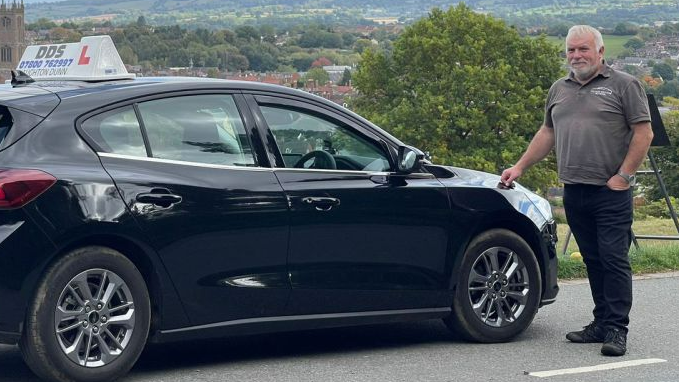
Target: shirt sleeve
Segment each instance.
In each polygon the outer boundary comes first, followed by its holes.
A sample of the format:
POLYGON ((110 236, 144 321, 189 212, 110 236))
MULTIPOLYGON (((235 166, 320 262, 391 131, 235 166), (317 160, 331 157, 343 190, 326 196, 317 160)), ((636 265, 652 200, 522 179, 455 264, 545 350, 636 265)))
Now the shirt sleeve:
POLYGON ((639 80, 634 79, 628 86, 622 96, 622 100, 626 121, 630 125, 642 122, 649 122, 651 121, 647 97, 644 89, 639 80))
POLYGON ((549 89, 545 103, 543 125, 550 128, 553 128, 553 121, 551 116, 551 112, 552 104, 554 96, 554 89, 556 85, 556 81, 549 89))

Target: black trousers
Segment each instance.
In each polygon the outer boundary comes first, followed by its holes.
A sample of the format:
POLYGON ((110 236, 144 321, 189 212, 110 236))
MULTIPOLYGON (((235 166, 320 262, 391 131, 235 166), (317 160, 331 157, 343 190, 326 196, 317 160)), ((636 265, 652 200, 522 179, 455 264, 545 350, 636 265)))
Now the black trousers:
POLYGON ((607 328, 617 328, 626 332, 632 303, 632 283, 631 268, 628 254, 631 241, 631 228, 633 216, 632 190, 614 191, 605 186, 577 184, 566 184, 564 191, 564 206, 568 223, 580 249, 588 274, 591 291, 595 306, 593 312, 595 322, 607 328))

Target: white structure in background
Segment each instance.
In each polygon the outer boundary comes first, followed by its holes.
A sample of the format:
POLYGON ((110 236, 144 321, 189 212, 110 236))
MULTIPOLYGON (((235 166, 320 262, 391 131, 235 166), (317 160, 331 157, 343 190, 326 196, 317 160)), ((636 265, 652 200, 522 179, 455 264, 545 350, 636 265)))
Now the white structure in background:
POLYGON ((347 69, 351 71, 353 67, 349 66, 339 66, 333 65, 331 66, 323 66, 322 68, 329 74, 330 80, 334 83, 336 83, 340 81, 342 77, 345 70, 347 69))

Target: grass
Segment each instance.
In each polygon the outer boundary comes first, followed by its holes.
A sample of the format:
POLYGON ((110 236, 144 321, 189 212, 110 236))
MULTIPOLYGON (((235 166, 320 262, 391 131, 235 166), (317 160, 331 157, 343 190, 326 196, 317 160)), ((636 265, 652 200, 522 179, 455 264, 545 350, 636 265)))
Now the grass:
MULTIPOLYGON (((632 247, 630 251, 630 257, 633 274, 639 274, 679 270, 679 241, 649 240, 639 240, 639 249, 632 247)), ((558 227, 559 242, 557 246, 557 252, 559 256, 559 266, 558 275, 560 279, 582 278, 587 276, 583 260, 569 258, 571 253, 579 251, 576 241, 571 237, 566 252, 566 256, 562 255, 569 226, 561 223, 558 227)), ((671 219, 664 219, 650 218, 634 222, 633 229, 634 233, 639 235, 646 234, 673 236, 679 235, 671 219)))
MULTIPOLYGON (((623 45, 634 36, 629 35, 625 36, 611 35, 605 35, 603 36, 605 48, 605 57, 608 59, 616 58, 621 52, 625 50, 623 45)), ((563 38, 552 36, 547 36, 547 40, 557 45, 564 50, 565 44, 565 35, 563 38)))

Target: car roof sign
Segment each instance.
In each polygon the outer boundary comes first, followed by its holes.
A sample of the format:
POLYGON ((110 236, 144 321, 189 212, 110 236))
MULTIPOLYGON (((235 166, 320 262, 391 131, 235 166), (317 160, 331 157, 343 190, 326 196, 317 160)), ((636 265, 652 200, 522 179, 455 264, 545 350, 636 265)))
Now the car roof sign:
POLYGON ((36 80, 56 80, 61 81, 66 80, 99 81, 136 78, 134 74, 128 73, 110 36, 106 35, 83 37, 79 43, 54 44, 46 45, 35 45, 27 47, 17 68, 36 80))

